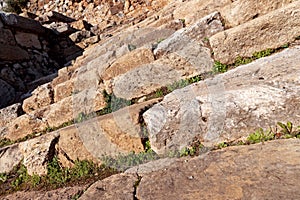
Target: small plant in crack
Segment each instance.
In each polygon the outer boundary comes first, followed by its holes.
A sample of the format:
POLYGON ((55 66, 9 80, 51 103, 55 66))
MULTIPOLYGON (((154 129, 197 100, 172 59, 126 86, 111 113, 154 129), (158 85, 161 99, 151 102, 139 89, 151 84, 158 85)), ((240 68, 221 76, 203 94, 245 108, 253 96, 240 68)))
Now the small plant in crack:
POLYGON ((163 97, 164 95, 163 91, 160 89, 156 91, 155 94, 155 98, 163 97))
POLYGON ((238 66, 247 64, 252 62, 254 60, 251 58, 243 58, 239 56, 235 61, 234 66, 238 66))
POLYGON ((135 50, 137 47, 135 45, 129 44, 128 45, 128 50, 131 51, 135 50))
POLYGON ((281 48, 288 48, 290 44, 288 43, 287 43, 283 45, 282 44, 281 48))
POLYGON ((161 38, 157 40, 157 44, 158 44, 165 40, 165 38, 161 38))
POLYGON ((273 49, 268 49, 258 52, 253 53, 253 58, 256 59, 257 59, 268 56, 275 52, 275 50, 273 49))
POLYGON ((171 92, 177 89, 179 89, 185 87, 190 84, 189 81, 190 80, 181 80, 177 81, 174 83, 167 86, 168 92, 171 92))
POLYGON ((6 138, 4 138, 0 140, 0 148, 5 147, 3 146, 7 146, 13 144, 15 143, 11 140, 6 138))
POLYGON ((8 174, 6 173, 0 173, 0 183, 2 183, 6 182, 8 178, 8 174))
POLYGON ((229 146, 230 145, 226 142, 222 142, 217 145, 218 149, 221 149, 229 146))
POLYGON ((197 156, 203 153, 210 149, 208 149, 202 144, 201 143, 199 139, 195 138, 191 144, 187 147, 181 148, 180 150, 176 150, 168 152, 167 158, 168 157, 176 157, 193 156, 197 156))
POLYGON ((227 71, 228 70, 228 66, 227 65, 222 63, 219 61, 215 61, 213 68, 213 72, 216 73, 223 73, 227 71))
POLYGON ((273 140, 275 136, 272 130, 271 129, 266 131, 265 131, 261 128, 258 129, 258 130, 248 136, 247 141, 251 144, 267 141, 269 140, 273 140))
POLYGON ((295 137, 300 138, 300 126, 296 127, 294 127, 292 122, 289 121, 285 124, 281 122, 278 122, 277 125, 282 129, 280 130, 276 133, 276 136, 280 137, 283 136, 286 138, 290 138, 295 137))
POLYGON ((107 166, 108 166, 119 171, 124 171, 130 167, 145 163, 154 160, 156 160, 160 157, 151 149, 150 149, 146 152, 142 152, 138 153, 132 152, 125 155, 119 155, 116 157, 115 158, 107 156, 103 156, 101 159, 106 167, 107 166))
POLYGON ((209 42, 209 38, 205 37, 203 39, 204 42, 209 42))
POLYGON ((136 197, 137 193, 137 189, 142 179, 142 176, 139 176, 137 173, 137 179, 134 184, 133 187, 134 187, 133 198, 134 200, 138 200, 137 195, 136 197))

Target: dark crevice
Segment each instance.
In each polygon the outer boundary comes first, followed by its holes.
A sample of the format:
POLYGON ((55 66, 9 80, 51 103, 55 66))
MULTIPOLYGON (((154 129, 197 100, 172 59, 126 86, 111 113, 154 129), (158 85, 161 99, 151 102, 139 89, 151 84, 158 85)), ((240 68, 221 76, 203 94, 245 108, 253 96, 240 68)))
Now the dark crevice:
POLYGON ((49 91, 50 101, 51 101, 50 104, 53 104, 54 102, 54 88, 53 90, 52 85, 49 85, 48 87, 49 91))
POLYGON ((57 137, 56 137, 52 140, 50 144, 48 153, 43 163, 43 164, 47 163, 52 160, 54 156, 55 156, 57 152, 56 153, 56 149, 55 147, 59 140, 59 136, 57 137))
POLYGON ((144 120, 143 115, 146 111, 152 107, 155 103, 151 104, 141 109, 140 113, 139 111, 139 116, 138 121, 140 125, 140 134, 141 142, 145 151, 149 150, 147 149, 147 145, 146 144, 148 140, 149 142, 149 135, 148 131, 147 126, 144 120))
POLYGON ((137 196, 137 190, 140 183, 142 179, 142 176, 139 176, 138 173, 136 173, 137 177, 137 179, 134 185, 133 198, 133 200, 139 200, 137 196))
POLYGON ((70 158, 65 151, 61 150, 60 153, 69 161, 73 164, 75 164, 75 161, 70 158))
POLYGON ((253 16, 252 15, 252 19, 254 19, 260 16, 259 15, 258 13, 256 14, 253 16))

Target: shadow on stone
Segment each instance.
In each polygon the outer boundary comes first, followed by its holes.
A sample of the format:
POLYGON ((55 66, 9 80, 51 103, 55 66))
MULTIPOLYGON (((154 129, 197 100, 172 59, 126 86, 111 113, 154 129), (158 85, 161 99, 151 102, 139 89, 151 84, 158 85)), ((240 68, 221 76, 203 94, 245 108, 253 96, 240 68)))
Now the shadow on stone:
MULTIPOLYGON (((12 104, 23 101, 26 97, 30 96, 30 92, 40 85, 51 81, 56 77, 59 69, 67 65, 83 53, 83 49, 75 44, 68 36, 78 30, 72 28, 60 14, 59 16, 64 19, 64 22, 52 22, 58 25, 47 28, 42 26, 40 22, 20 16, 1 12, 0 15, 0 98, 0 108, 3 108, 12 104)), ((72 23, 74 20, 69 19, 72 23)))

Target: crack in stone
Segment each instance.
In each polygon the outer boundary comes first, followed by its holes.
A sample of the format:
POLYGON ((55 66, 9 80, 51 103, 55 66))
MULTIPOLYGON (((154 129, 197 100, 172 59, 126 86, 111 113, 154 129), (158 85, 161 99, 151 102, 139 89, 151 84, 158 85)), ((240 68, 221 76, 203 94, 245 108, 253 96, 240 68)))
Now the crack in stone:
POLYGON ((137 167, 136 173, 137 179, 134 185, 133 198, 133 200, 139 200, 137 196, 137 190, 140 183, 142 179, 142 175, 141 177, 138 172, 139 171, 139 167, 137 167))

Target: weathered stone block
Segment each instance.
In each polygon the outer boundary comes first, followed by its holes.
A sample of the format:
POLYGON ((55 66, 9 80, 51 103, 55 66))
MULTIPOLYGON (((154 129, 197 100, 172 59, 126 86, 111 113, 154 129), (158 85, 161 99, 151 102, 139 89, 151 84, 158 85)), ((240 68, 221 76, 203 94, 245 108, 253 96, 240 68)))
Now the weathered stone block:
POLYGON ((40 109, 49 105, 53 102, 53 91, 50 83, 46 83, 46 84, 40 86, 32 92, 32 96, 24 100, 23 103, 22 107, 25 112, 28 113, 32 113, 36 110, 40 109))
POLYGON ((224 141, 233 141, 247 136, 259 127, 266 128, 273 126, 279 121, 285 122, 290 120, 295 124, 299 124, 300 102, 299 94, 300 88, 300 59, 299 55, 300 51, 300 47, 298 46, 269 57, 261 59, 247 65, 241 66, 235 69, 214 77, 175 91, 166 96, 163 101, 145 112, 143 116, 148 128, 151 146, 157 153, 162 154, 166 153, 171 150, 178 150, 189 145, 196 138, 206 145, 214 145, 224 141))
POLYGON ((9 124, 8 125, 8 130, 4 137, 9 139, 11 140, 15 140, 23 138, 28 135, 30 134, 37 133, 43 130, 47 127, 47 124, 43 121, 34 117, 35 116, 30 116, 26 114, 20 116, 14 120, 9 124))
POLYGON ((166 55, 160 59, 152 63, 144 65, 140 67, 131 70, 117 77, 113 80, 112 87, 113 93, 118 97, 129 99, 141 97, 155 91, 161 87, 169 85, 178 81, 204 73, 210 71, 213 65, 213 62, 210 56, 210 51, 208 48, 197 45, 191 45, 190 48, 185 50, 185 54, 181 55, 189 55, 186 58, 174 53, 166 55), (188 50, 194 53, 193 54, 189 54, 188 50))
POLYGON ((224 18, 225 18, 225 22, 227 27, 234 27, 251 20, 260 16, 262 16, 274 10, 278 9, 287 5, 296 0, 263 0, 259 1, 253 0, 237 0, 219 9, 221 13, 224 18))
MULTIPOLYGON (((300 141, 295 139, 266 142, 264 145, 260 144, 246 146, 242 146, 226 148, 219 151, 213 151, 195 158, 189 158, 175 159, 174 163, 162 169, 155 172, 144 174, 137 173, 142 179, 137 188, 136 199, 178 199, 179 196, 182 199, 276 199, 280 196, 286 199, 296 199, 300 198, 300 193, 297 189, 297 184, 300 177, 299 163, 300 165, 300 155, 298 151, 300 145, 300 141), (291 190, 296 192, 286 192, 291 190)), ((88 199, 92 199, 101 196, 105 197, 114 192, 114 188, 122 187, 127 178, 121 174, 113 179, 105 179, 114 187, 106 191, 100 191, 95 189, 102 181, 100 181, 90 187, 84 196, 88 199)), ((122 193, 115 198, 121 197, 122 193)), ((124 192, 128 191, 124 187, 124 192)))
POLYGON ((33 33, 42 34, 46 33, 46 29, 37 21, 27 18, 22 17, 14 14, 0 13, 0 17, 2 21, 6 26, 10 26, 16 28, 24 30, 26 30, 33 33))
POLYGON ((13 46, 16 45, 16 42, 14 37, 12 33, 9 29, 4 29, 0 28, 0 43, 5 45, 9 45, 13 46))
POLYGON ((0 49, 5 49, 5 51, 0 50, 0 60, 11 61, 16 61, 25 60, 29 59, 29 53, 17 46, 12 46, 8 45, 0 44, 0 49))
POLYGON ((189 49, 191 45, 198 43, 203 44, 204 40, 213 35, 219 32, 224 30, 221 20, 221 15, 217 11, 199 20, 194 24, 186 28, 178 30, 169 37, 159 43, 157 47, 154 51, 154 54, 158 57, 166 53, 177 52, 184 57, 190 56, 186 52, 188 47, 189 49))
POLYGON ((54 87, 54 102, 57 102, 69 96, 70 96, 76 92, 74 88, 74 80, 71 79, 59 84, 54 87))
POLYGON ((58 138, 59 134, 57 133, 53 133, 51 134, 47 134, 43 136, 39 137, 23 142, 19 144, 19 148, 24 158, 23 159, 23 164, 26 166, 28 174, 31 175, 35 174, 40 175, 46 175, 47 173, 47 164, 49 160, 49 156, 51 152, 55 151, 55 145, 58 141, 58 138))
POLYGON ((257 18, 234 28, 226 30, 215 35, 210 38, 210 43, 214 53, 215 59, 220 61, 223 63, 233 63, 238 56, 243 57, 251 57, 255 53, 270 48, 272 49, 280 47, 295 40, 300 34, 300 0, 290 4, 285 7, 279 9, 257 18))
POLYGON ((0 148, 0 173, 9 173, 14 167, 20 163, 23 158, 23 156, 19 148, 18 144, 14 144, 6 147, 0 148))
POLYGON ((41 44, 39 40, 38 35, 37 35, 30 33, 17 32, 15 36, 16 38, 17 43, 22 46, 29 48, 33 47, 39 49, 41 49, 41 44))
POLYGON ((21 104, 19 103, 17 103, 2 109, 0 109, 0 127, 6 126, 9 123, 18 117, 22 112, 21 104))
POLYGON ((119 58, 107 69, 105 71, 101 76, 104 80, 109 80, 120 75, 125 73, 131 70, 144 64, 146 64, 150 63, 154 61, 154 56, 151 50, 146 48, 140 48, 132 51, 119 58))

